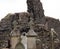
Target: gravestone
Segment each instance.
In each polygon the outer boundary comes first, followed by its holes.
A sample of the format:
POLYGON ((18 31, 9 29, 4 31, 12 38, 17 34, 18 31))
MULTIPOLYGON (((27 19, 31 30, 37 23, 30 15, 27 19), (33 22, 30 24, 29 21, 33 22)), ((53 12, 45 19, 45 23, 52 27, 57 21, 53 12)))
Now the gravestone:
POLYGON ((31 28, 27 34, 27 49, 36 49, 36 39, 37 35, 31 28))
POLYGON ((11 33, 11 49, 15 49, 16 44, 19 42, 20 34, 19 30, 18 30, 15 28, 11 33))

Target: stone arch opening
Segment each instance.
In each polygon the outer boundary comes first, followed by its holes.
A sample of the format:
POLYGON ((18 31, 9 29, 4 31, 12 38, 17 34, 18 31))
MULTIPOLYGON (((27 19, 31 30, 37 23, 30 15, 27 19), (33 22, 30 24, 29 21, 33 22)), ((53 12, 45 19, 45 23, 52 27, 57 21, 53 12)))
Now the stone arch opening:
POLYGON ((24 45, 22 43, 18 42, 15 48, 16 49, 25 49, 24 45))

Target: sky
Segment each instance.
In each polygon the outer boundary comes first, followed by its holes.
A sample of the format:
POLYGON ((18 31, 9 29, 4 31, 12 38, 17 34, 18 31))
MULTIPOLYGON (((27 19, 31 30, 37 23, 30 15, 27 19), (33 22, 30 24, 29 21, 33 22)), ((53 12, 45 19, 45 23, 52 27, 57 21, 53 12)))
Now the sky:
MULTIPOLYGON (((26 0, 0 0, 0 20, 5 17, 8 13, 12 13, 23 12, 27 12, 27 7, 26 0)), ((45 16, 47 16, 55 18, 60 20, 60 0, 41 0, 43 7, 45 16)))

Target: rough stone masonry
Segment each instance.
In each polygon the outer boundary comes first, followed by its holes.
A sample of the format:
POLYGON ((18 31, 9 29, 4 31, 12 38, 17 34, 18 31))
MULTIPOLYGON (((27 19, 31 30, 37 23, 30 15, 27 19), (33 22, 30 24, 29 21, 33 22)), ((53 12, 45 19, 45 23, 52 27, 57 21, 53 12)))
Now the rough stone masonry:
POLYGON ((32 25, 32 29, 33 29, 36 34, 37 32, 38 37, 36 38, 38 39, 37 42, 37 49, 41 49, 39 48, 44 49, 44 48, 47 49, 53 49, 51 48, 56 49, 60 49, 60 43, 59 38, 60 40, 60 21, 57 19, 53 19, 55 18, 48 17, 44 15, 44 10, 42 4, 40 0, 27 0, 27 9, 28 7, 27 12, 18 13, 10 14, 6 15, 2 20, 1 18, 0 25, 0 48, 4 47, 2 48, 6 47, 4 48, 10 48, 11 46, 10 42, 11 38, 10 40, 11 36, 10 33, 11 35, 11 30, 12 32, 15 28, 20 31, 21 36, 23 33, 24 32, 28 33, 28 32, 31 28, 32 25), (51 37, 51 35, 50 31, 51 33, 51 28, 53 28, 55 32, 54 31, 54 35, 55 36, 51 37), (58 42, 54 44, 52 39, 51 38, 54 38, 56 40, 54 41, 59 41, 59 42, 58 42))

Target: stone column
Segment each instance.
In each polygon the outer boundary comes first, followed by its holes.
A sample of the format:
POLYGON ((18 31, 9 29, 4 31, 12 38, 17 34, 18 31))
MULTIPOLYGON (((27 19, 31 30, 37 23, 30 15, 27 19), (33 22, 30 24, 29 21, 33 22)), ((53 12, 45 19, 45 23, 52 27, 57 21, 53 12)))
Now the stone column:
POLYGON ((36 38, 37 36, 35 32, 31 29, 31 31, 30 29, 28 33, 27 34, 27 49, 36 49, 36 38))

